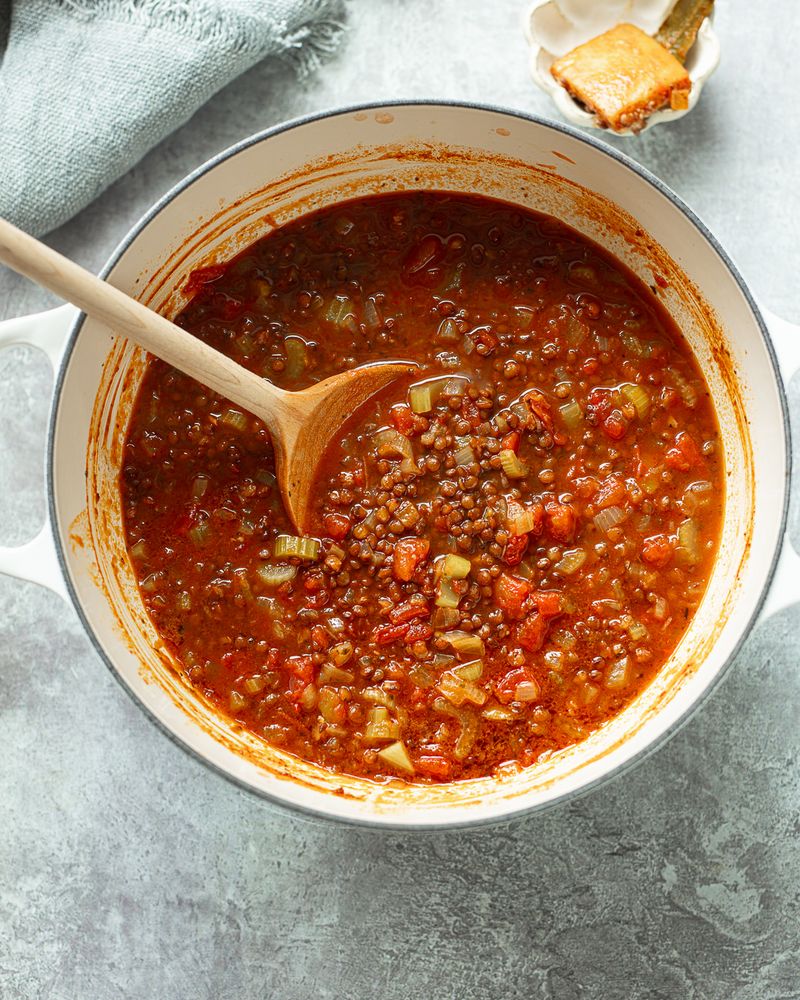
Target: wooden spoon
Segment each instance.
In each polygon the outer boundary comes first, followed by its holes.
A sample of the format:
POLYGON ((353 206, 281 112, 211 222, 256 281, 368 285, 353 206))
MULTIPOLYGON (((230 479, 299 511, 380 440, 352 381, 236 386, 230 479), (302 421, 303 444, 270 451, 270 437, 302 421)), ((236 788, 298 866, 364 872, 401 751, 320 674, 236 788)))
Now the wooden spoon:
POLYGON ((397 378, 412 371, 416 366, 410 362, 375 362, 328 378, 304 390, 292 392, 278 388, 179 327, 0 218, 0 262, 68 300, 100 322, 261 419, 270 431, 275 454, 277 478, 286 510, 299 534, 310 533, 310 507, 316 470, 330 442, 338 435, 341 427, 363 402, 397 378))

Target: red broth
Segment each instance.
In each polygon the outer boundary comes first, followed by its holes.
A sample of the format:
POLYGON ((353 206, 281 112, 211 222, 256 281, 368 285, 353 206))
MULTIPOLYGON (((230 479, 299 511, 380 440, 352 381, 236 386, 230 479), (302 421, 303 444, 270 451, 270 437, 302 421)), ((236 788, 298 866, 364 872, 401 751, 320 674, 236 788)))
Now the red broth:
POLYGON ((261 423, 157 359, 149 364, 129 427, 121 483, 128 547, 146 609, 192 685, 238 722, 278 747, 338 771, 370 777, 440 782, 489 774, 499 767, 525 766, 584 738, 627 705, 655 675, 679 642, 704 593, 717 548, 724 497, 722 444, 707 387, 688 346, 652 291, 600 248, 550 217, 479 197, 416 192, 367 198, 323 209, 276 230, 226 264, 194 272, 188 283, 192 299, 176 322, 255 372, 294 390, 376 357, 410 359, 421 365, 414 384, 397 383, 364 406, 327 457, 317 486, 315 539, 294 539, 277 491, 269 436, 261 423))

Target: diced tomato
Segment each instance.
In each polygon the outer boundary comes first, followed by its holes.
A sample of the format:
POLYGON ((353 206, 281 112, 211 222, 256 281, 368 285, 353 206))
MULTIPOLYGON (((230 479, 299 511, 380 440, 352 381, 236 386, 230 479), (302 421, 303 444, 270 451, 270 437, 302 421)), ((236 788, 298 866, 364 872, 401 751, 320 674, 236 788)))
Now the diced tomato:
POLYGON ((475 429, 482 421, 481 413, 474 401, 467 396, 462 403, 461 410, 461 414, 466 421, 475 429))
POLYGON ((380 626, 373 631, 372 638, 377 645, 387 645, 405 637, 411 626, 410 622, 399 624, 389 624, 380 626))
POLYGON ((322 524, 325 534, 336 541, 340 541, 345 538, 349 531, 351 526, 350 518, 345 515, 338 513, 326 513, 322 519, 322 524))
POLYGON ((601 484, 593 500, 594 507, 598 510, 613 506, 617 506, 624 500, 626 493, 625 485, 623 480, 616 476, 608 476, 601 484))
POLYGON ((518 618, 522 616, 524 604, 530 592, 530 585, 527 580, 503 573, 495 580, 494 589, 495 604, 511 618, 518 618))
POLYGON ((409 601, 397 606, 389 611, 389 619, 394 624, 401 624, 412 620, 416 618, 429 617, 429 608, 427 604, 419 601, 409 601))
POLYGON ((516 689, 519 684, 530 679, 524 668, 515 668, 509 672, 494 684, 494 694, 501 703, 506 704, 514 700, 516 689))
POLYGON ((588 357, 582 364, 580 369, 583 374, 591 376, 595 374, 599 370, 600 364, 598 359, 594 357, 588 357))
POLYGON ((549 620, 537 611, 528 617, 517 627, 516 640, 522 647, 531 652, 536 652, 541 648, 549 627, 549 620))
POLYGON ((599 387, 590 391, 588 395, 586 408, 587 414, 593 422, 599 423, 605 419, 610 413, 613 407, 611 390, 599 387))
POLYGON ((538 612, 545 618, 550 618, 555 617, 561 614, 562 596, 560 592, 554 591, 540 591, 536 590, 531 596, 532 603, 536 606, 538 612))
POLYGON ((571 505, 554 501, 545 504, 545 516, 547 529, 555 540, 561 542, 569 542, 573 538, 577 522, 577 514, 571 505))
POLYGON ((427 622, 416 621, 411 624, 404 637, 404 641, 409 644, 419 641, 428 641, 433 635, 434 631, 432 626, 427 622))
POLYGON ((538 431, 545 430, 552 434, 554 427, 554 422, 551 405, 547 399, 542 393, 535 389, 530 389, 522 396, 522 400, 528 408, 531 414, 534 428, 538 431))
POLYGON ((501 441, 501 446, 503 449, 510 450, 516 453, 518 450, 520 442, 520 435, 518 431, 511 431, 504 436, 501 441))
POLYGON ((488 356, 495 350, 499 343, 499 338, 487 327, 480 327, 470 331, 470 337, 484 348, 484 356, 488 356))
POLYGON ((619 409, 613 409, 603 422, 602 426, 607 436, 613 440, 621 440, 625 435, 628 428, 628 422, 619 409))
POLYGON ((210 266, 196 269, 190 275, 188 280, 182 289, 185 294, 190 297, 196 294, 203 286, 216 280, 224 274, 226 270, 226 265, 212 265, 210 266))
POLYGON ((452 773, 452 765, 446 758, 434 755, 429 755, 425 754, 416 758, 414 762, 417 771, 439 780, 449 780, 452 773))
POLYGON ((312 656, 308 655, 289 656, 285 661, 285 665, 294 676, 308 684, 313 680, 314 662, 312 656))
POLYGON ((510 537, 504 549, 502 559, 509 566, 514 566, 519 565, 529 545, 529 538, 528 534, 523 534, 510 537))
POLYGON ((670 409, 672 408, 681 402, 681 397, 678 391, 670 387, 663 387, 660 396, 661 405, 666 409, 670 409))
POLYGON ((667 450, 665 461, 670 468, 686 472, 702 463, 702 454, 693 438, 686 432, 682 431, 676 437, 674 447, 667 450))
POLYGON ((397 430, 402 434, 408 436, 412 435, 416 429, 416 416, 406 404, 396 404, 391 408, 390 413, 391 418, 397 430))
POLYGON ((644 561, 659 568, 663 568, 667 566, 672 558, 673 550, 673 544, 670 538, 664 534, 655 534, 644 539, 641 552, 644 561))
POLYGON ((184 536, 188 533, 189 529, 193 526, 197 517, 199 509, 196 504, 192 504, 175 522, 172 528, 173 533, 177 535, 184 536))
POLYGON ((321 625, 316 624, 311 627, 311 641, 317 651, 324 651, 329 648, 331 641, 330 633, 321 625))
POLYGON ((398 581, 407 582, 411 580, 420 562, 426 558, 430 548, 428 540, 412 537, 406 537, 399 540, 395 545, 393 559, 393 574, 398 581))

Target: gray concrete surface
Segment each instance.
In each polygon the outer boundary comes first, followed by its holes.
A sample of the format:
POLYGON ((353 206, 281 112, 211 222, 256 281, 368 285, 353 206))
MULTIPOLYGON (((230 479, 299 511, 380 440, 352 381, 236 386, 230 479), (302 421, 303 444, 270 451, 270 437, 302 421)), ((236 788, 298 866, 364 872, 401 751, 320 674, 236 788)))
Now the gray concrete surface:
MULTIPOLYGON (((672 741, 631 773, 573 804, 495 829, 434 834, 373 833, 298 818, 268 806, 204 770, 158 733, 117 685, 90 647, 71 609, 40 588, 0 580, 0 997, 53 1000, 308 998, 582 998, 719 998, 767 1000, 800 996, 800 671, 800 610, 796 606, 756 628, 717 694, 672 741)), ((53 245, 94 269, 153 200, 206 157, 249 133, 295 115, 345 102, 403 96, 480 99, 547 114, 551 107, 528 81, 517 0, 489 3, 472 0, 359 0, 351 5, 351 32, 339 56, 301 87, 275 65, 262 65, 228 88, 90 208, 50 238, 53 245)), ((757 294, 776 311, 800 322, 797 268, 800 62, 796 54, 796 9, 793 0, 777 0, 760 8, 735 0, 717 12, 724 59, 695 112, 681 122, 617 144, 645 163, 683 196, 727 245, 757 294)), ((0 542, 17 543, 33 534, 43 516, 42 451, 50 377, 41 357, 16 348, 0 356, 0 542)), ((0 276, 0 317, 38 310, 52 299, 4 272, 0 276)), ((800 405, 797 381, 790 394, 796 426, 800 405)), ((791 517, 798 543, 797 503, 791 517)))

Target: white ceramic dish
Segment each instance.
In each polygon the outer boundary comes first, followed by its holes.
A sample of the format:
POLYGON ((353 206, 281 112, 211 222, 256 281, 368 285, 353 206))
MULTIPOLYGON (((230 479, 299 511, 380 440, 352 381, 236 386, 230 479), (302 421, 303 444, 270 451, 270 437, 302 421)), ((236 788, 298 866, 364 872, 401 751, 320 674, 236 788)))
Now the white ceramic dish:
POLYGON ((293 122, 248 139, 199 169, 164 197, 124 240, 102 272, 110 282, 171 316, 180 308, 182 280, 194 267, 225 259, 237 249, 310 208, 375 191, 427 188, 478 192, 551 213, 605 246, 650 284, 655 273, 668 281, 662 300, 685 332, 706 374, 721 425, 728 472, 728 493, 721 546, 706 596, 681 644, 652 684, 625 711, 582 743, 516 775, 435 786, 377 783, 327 772, 259 742, 214 713, 182 680, 162 652, 141 601, 124 547, 118 487, 122 437, 143 366, 143 355, 100 324, 67 307, 0 325, 0 344, 27 342, 46 350, 56 369, 46 465, 50 521, 31 543, 0 550, 0 571, 47 585, 72 601, 100 655, 124 686, 165 732, 210 767, 273 801, 322 815, 371 825, 433 827, 492 821, 571 797, 630 765, 675 730, 718 681, 755 619, 799 597, 800 561, 784 538, 790 467, 788 419, 782 382, 800 363, 800 331, 777 319, 769 319, 773 342, 743 281, 719 245, 686 206, 643 169, 607 146, 565 127, 499 109, 452 104, 401 103, 341 110, 293 122), (765 601, 777 565, 779 576, 765 601))
MULTIPOLYGON (((550 69, 554 61, 574 48, 621 23, 634 24, 648 34, 655 34, 674 4, 674 0, 535 0, 524 15, 523 26, 529 46, 529 67, 534 82, 550 96, 562 116, 574 125, 605 130, 598 122, 595 116, 583 108, 551 75, 550 69)), ((692 84, 688 108, 680 111, 665 109, 650 115, 640 132, 657 124, 676 120, 691 111, 699 99, 703 86, 719 64, 720 47, 710 19, 705 19, 685 62, 692 84)), ((632 136, 631 129, 613 133, 632 136)))

